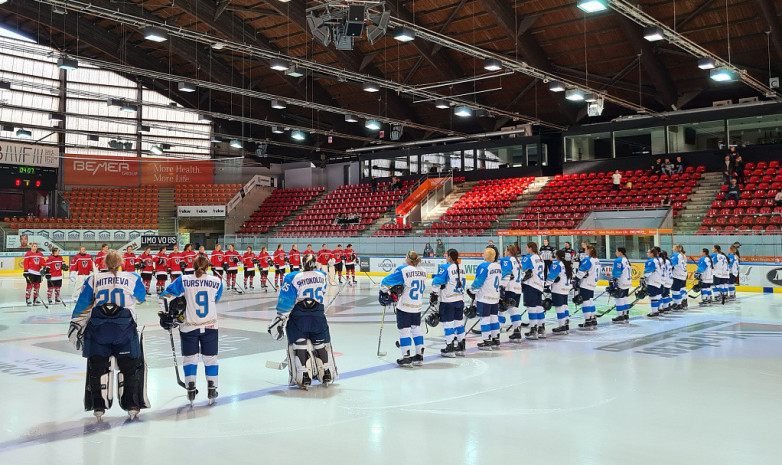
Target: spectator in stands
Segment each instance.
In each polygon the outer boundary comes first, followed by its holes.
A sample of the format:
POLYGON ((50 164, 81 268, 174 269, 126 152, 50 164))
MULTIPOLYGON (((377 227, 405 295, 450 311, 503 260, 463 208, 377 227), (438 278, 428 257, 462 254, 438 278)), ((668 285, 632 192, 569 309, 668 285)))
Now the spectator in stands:
POLYGON ((782 206, 782 189, 778 190, 774 198, 775 202, 775 206, 779 207, 782 206))
POLYGON ((437 257, 441 257, 445 256, 445 252, 446 250, 444 245, 441 239, 437 239, 435 254, 437 257))
POLYGON ((674 164, 674 168, 673 173, 677 174, 680 173, 684 172, 685 168, 685 164, 683 161, 681 156, 677 156, 675 161, 674 164))
POLYGON ((737 154, 733 161, 733 172, 738 184, 744 184, 744 175, 745 163, 744 163, 741 155, 737 154))
POLYGON ((400 190, 401 188, 401 182, 399 178, 395 176, 392 177, 392 182, 391 187, 390 185, 391 190, 400 190))
POLYGON ((374 175, 371 178, 371 188, 373 193, 376 193, 377 191, 377 187, 378 183, 374 175))
POLYGON ((732 178, 732 174, 734 170, 733 164, 731 160, 731 155, 726 155, 722 164, 721 169, 723 177, 723 184, 729 185, 732 178))
POLYGON ((671 207, 672 203, 672 201, 669 195, 666 194, 661 200, 661 206, 665 207, 666 208, 671 207))
POLYGON ((489 242, 487 246, 487 248, 491 248, 494 249, 495 253, 495 261, 497 261, 499 256, 499 252, 493 241, 494 240, 489 240, 489 242))
POLYGON ((432 174, 437 174, 439 171, 439 165, 435 163, 436 164, 432 164, 429 170, 429 173, 432 174))
POLYGON ((735 178, 732 178, 730 182, 725 200, 729 200, 734 199, 732 200, 738 201, 740 196, 739 187, 735 178))
POLYGON ((423 251, 423 257, 433 257, 434 255, 434 251, 431 246, 430 243, 427 242, 425 247, 423 251))
POLYGON ((621 180, 622 176, 619 170, 616 170, 614 174, 612 176, 612 189, 615 190, 620 190, 621 188, 621 180))
POLYGON ((662 161, 659 157, 652 165, 651 168, 652 174, 654 174, 658 175, 662 173, 662 161))
POLYGON ((661 170, 663 174, 665 174, 669 175, 673 174, 674 168, 674 164, 671 162, 669 158, 665 158, 665 160, 661 167, 661 170))

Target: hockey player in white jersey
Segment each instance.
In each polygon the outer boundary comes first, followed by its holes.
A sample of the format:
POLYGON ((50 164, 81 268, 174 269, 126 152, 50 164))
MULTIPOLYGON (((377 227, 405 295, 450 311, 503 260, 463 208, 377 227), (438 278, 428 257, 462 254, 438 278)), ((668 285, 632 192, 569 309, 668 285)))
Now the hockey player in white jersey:
POLYGON ((459 257, 457 249, 449 249, 446 254, 447 263, 439 266, 437 274, 433 278, 432 284, 434 297, 430 300, 438 299, 439 303, 439 318, 443 324, 446 346, 441 352, 441 356, 452 358, 456 356, 465 356, 465 329, 463 324, 464 294, 466 283, 465 272, 459 263, 459 257))
POLYGON ((203 360, 209 404, 213 404, 218 395, 217 389, 218 385, 218 326, 217 303, 222 296, 223 286, 220 277, 206 274, 211 262, 204 256, 197 256, 193 262, 194 274, 186 274, 175 279, 159 297, 162 310, 159 314, 161 327, 168 330, 179 326, 180 338, 183 360, 183 367, 188 398, 192 405, 198 392, 196 382, 199 353, 203 360), (184 297, 186 307, 183 321, 170 311, 172 299, 184 297))
POLYGON ((682 244, 676 244, 673 248, 673 253, 670 258, 672 269, 672 283, 671 288, 673 303, 673 311, 683 311, 687 306, 687 292, 686 288, 687 270, 687 259, 682 244))
POLYGON ((325 316, 324 297, 326 293, 328 278, 325 272, 316 269, 317 265, 315 255, 306 253, 302 257, 301 264, 303 271, 294 271, 286 275, 282 281, 277 306, 277 315, 270 325, 268 331, 278 340, 282 338, 284 328, 288 342, 287 358, 289 370, 289 384, 306 389, 315 378, 325 385, 335 381, 338 375, 332 348, 328 323, 325 316), (271 332, 276 328, 276 333, 271 332))
POLYGON ((714 244, 711 257, 713 262, 714 270, 713 287, 720 295, 716 296, 724 306, 728 296, 728 290, 730 279, 730 266, 728 258, 721 250, 721 246, 714 244))
POLYGON ((130 420, 134 419, 141 409, 150 407, 146 392, 147 365, 144 358, 143 337, 140 341, 136 326, 136 302, 144 303, 146 291, 140 276, 133 272, 119 271, 123 259, 116 250, 109 250, 104 257, 104 265, 108 271, 97 273, 86 280, 76 303, 68 332, 68 339, 87 360, 86 389, 84 400, 85 411, 92 410, 99 422, 106 410, 112 406, 114 377, 111 360, 113 356, 119 369, 118 382, 118 394, 120 407, 128 413, 130 420))
POLYGON ((585 318, 584 322, 579 324, 579 328, 586 329, 597 329, 597 320, 595 314, 594 291, 599 278, 600 262, 597 258, 597 252, 594 246, 590 244, 585 247, 585 251, 579 265, 573 285, 574 289, 578 289, 579 300, 581 300, 582 312, 585 318))
POLYGON ((521 262, 518 257, 519 251, 514 244, 510 244, 505 249, 505 256, 499 261, 503 271, 503 278, 501 282, 501 300, 505 302, 506 308, 505 312, 501 307, 498 318, 501 325, 505 323, 505 313, 509 314, 513 332, 509 337, 509 341, 517 343, 521 342, 523 338, 521 332, 521 322, 522 318, 519 310, 519 306, 521 302, 523 272, 521 268, 521 262))
POLYGON ((657 249, 653 247, 647 251, 647 260, 644 267, 644 274, 640 284, 646 286, 650 300, 651 308, 651 312, 645 316, 650 317, 656 317, 660 315, 659 309, 662 292, 663 264, 660 258, 657 249))
POLYGON ((477 314, 480 318, 482 341, 476 345, 481 350, 499 350, 500 342, 500 326, 498 317, 499 309, 500 287, 503 272, 500 264, 495 261, 496 248, 488 247, 483 252, 484 262, 478 265, 473 283, 467 291, 468 295, 477 303, 477 314))
POLYGON ((537 243, 532 242, 528 242, 526 248, 526 255, 521 259, 522 279, 522 286, 523 302, 528 314, 530 322, 530 330, 525 334, 526 338, 534 340, 540 338, 542 339, 546 337, 545 324, 545 314, 542 304, 542 297, 545 279, 544 272, 544 264, 538 253, 537 243))
POLYGON ((660 255, 660 260, 662 264, 662 280, 661 278, 662 289, 660 311, 661 314, 671 311, 671 288, 673 281, 672 272, 673 268, 666 251, 661 250, 659 247, 655 247, 660 255))
POLYGON ((379 295, 379 301, 381 305, 389 305, 395 300, 391 293, 391 288, 395 286, 403 286, 403 291, 399 294, 396 306, 397 327, 399 331, 399 340, 402 357, 396 361, 400 367, 421 366, 423 361, 424 345, 423 332, 421 326, 421 318, 422 304, 426 288, 427 272, 419 266, 421 259, 415 251, 408 251, 404 265, 400 266, 382 280, 379 295), (415 345, 415 355, 411 355, 411 345, 415 345))
POLYGON ((699 259, 695 273, 696 285, 699 289, 701 293, 701 299, 700 306, 707 306, 711 304, 712 298, 711 288, 713 281, 713 273, 714 267, 712 259, 707 248, 703 248, 701 258, 699 259))
POLYGON ((734 245, 729 246, 729 254, 727 255, 729 263, 730 274, 728 286, 728 297, 731 301, 736 299, 736 291, 735 286, 736 286, 739 274, 740 258, 737 247, 734 245))
POLYGON ((572 266, 572 262, 566 259, 566 254, 564 250, 559 250, 555 252, 555 259, 552 264, 546 279, 546 285, 550 290, 552 298, 552 305, 555 309, 557 315, 558 327, 552 330, 553 335, 565 335, 569 333, 569 321, 568 298, 569 293, 572 288, 571 284, 574 274, 572 266))
POLYGON ((629 313, 628 294, 632 279, 632 269, 629 261, 626 256, 626 247, 616 247, 616 258, 613 263, 612 268, 611 280, 609 284, 609 294, 615 298, 617 316, 611 320, 615 323, 629 323, 629 313))

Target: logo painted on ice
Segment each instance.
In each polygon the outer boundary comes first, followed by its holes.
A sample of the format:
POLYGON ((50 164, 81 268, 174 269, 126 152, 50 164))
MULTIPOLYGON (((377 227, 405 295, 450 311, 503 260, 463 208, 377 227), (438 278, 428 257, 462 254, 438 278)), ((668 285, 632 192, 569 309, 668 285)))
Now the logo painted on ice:
POLYGON ((767 273, 767 277, 768 281, 777 286, 782 286, 782 268, 776 268, 771 270, 767 273))

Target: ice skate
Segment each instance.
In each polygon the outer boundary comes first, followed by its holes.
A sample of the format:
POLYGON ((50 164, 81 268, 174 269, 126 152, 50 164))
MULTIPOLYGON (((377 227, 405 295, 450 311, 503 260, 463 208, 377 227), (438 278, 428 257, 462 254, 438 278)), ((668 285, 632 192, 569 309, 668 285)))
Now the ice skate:
POLYGON ((150 291, 148 289, 146 292, 147 297, 148 296, 152 295, 150 291))
POLYGON ((31 306, 32 304, 31 300, 29 299, 31 298, 25 298, 27 306, 31 306))
POLYGON ((627 322, 625 319, 624 315, 618 315, 618 316, 614 318, 613 317, 611 321, 614 323, 619 323, 623 324, 627 322))
POLYGON ((213 405, 218 395, 217 389, 213 381, 208 381, 208 393, 209 405, 213 405))
POLYGON ((655 311, 647 314, 646 317, 651 318, 659 317, 660 316, 660 312, 659 311, 655 311))
POLYGON ((492 350, 500 350, 500 340, 499 335, 498 337, 492 338, 491 343, 492 341, 492 350))
POLYGON ((56 296, 55 299, 55 303, 60 303, 62 302, 59 296, 56 296))
POLYGON ((138 415, 140 410, 136 407, 131 407, 131 408, 127 410, 127 413, 130 421, 134 420, 138 415))
POLYGON ((585 322, 578 324, 579 328, 587 330, 596 329, 597 324, 596 319, 597 318, 590 318, 583 321, 585 322))
POLYGON ((489 338, 477 344, 477 347, 481 350, 485 351, 489 351, 492 350, 492 342, 489 338))
POLYGON ((423 358, 423 348, 421 352, 422 353, 418 354, 417 354, 412 357, 412 362, 413 366, 417 366, 418 367, 422 366, 423 358))
POLYGON ((545 339, 546 337, 546 333, 545 326, 544 324, 540 324, 542 325, 538 326, 538 338, 541 339, 545 339))
POLYGON ((525 335, 526 339, 535 340, 539 339, 538 338, 538 332, 536 327, 532 327, 525 335))
POLYGON ((48 298, 47 300, 49 305, 53 305, 51 304, 53 303, 51 298, 48 298))
POLYGON ((703 307, 711 305, 710 304, 708 300, 703 300, 699 302, 699 306, 703 307))
POLYGON ((191 407, 192 407, 197 394, 198 394, 198 390, 197 390, 194 382, 189 382, 187 388, 187 392, 188 400, 190 401, 191 407))
POLYGON ((412 365, 413 361, 412 357, 409 356, 409 352, 407 352, 406 355, 396 361, 399 366, 402 367, 409 367, 412 365))
POLYGON ((309 386, 310 386, 312 381, 308 373, 304 373, 302 376, 302 380, 300 385, 299 383, 299 387, 305 390, 307 390, 309 386))
POLYGON ((446 345, 446 347, 440 350, 441 356, 448 358, 453 358, 457 355, 455 355, 455 350, 453 341, 446 345))
POLYGON ((565 335, 569 334, 569 323, 565 323, 565 324, 553 329, 552 330, 552 334, 555 335, 565 335))
POLYGON ((724 305, 726 303, 727 299, 727 297, 725 293, 722 293, 721 296, 721 304, 724 305))
POLYGON ((465 355, 465 350, 466 342, 467 341, 463 340, 462 341, 456 342, 455 349, 455 355, 459 357, 464 357, 465 355))
POLYGON ((520 328, 516 327, 513 331, 513 332, 509 337, 509 342, 516 343, 521 343, 523 339, 522 334, 520 328))
POLYGON ((93 411, 93 413, 96 418, 98 422, 102 422, 102 417, 105 413, 105 410, 99 410, 97 409, 93 411))

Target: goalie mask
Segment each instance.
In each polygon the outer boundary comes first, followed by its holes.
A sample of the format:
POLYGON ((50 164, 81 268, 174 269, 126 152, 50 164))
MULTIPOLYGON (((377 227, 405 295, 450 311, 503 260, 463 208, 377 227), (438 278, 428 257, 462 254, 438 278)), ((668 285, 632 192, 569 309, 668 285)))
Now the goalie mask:
POLYGON ((317 262, 314 254, 307 253, 302 258, 302 266, 304 271, 311 271, 316 269, 317 262))

